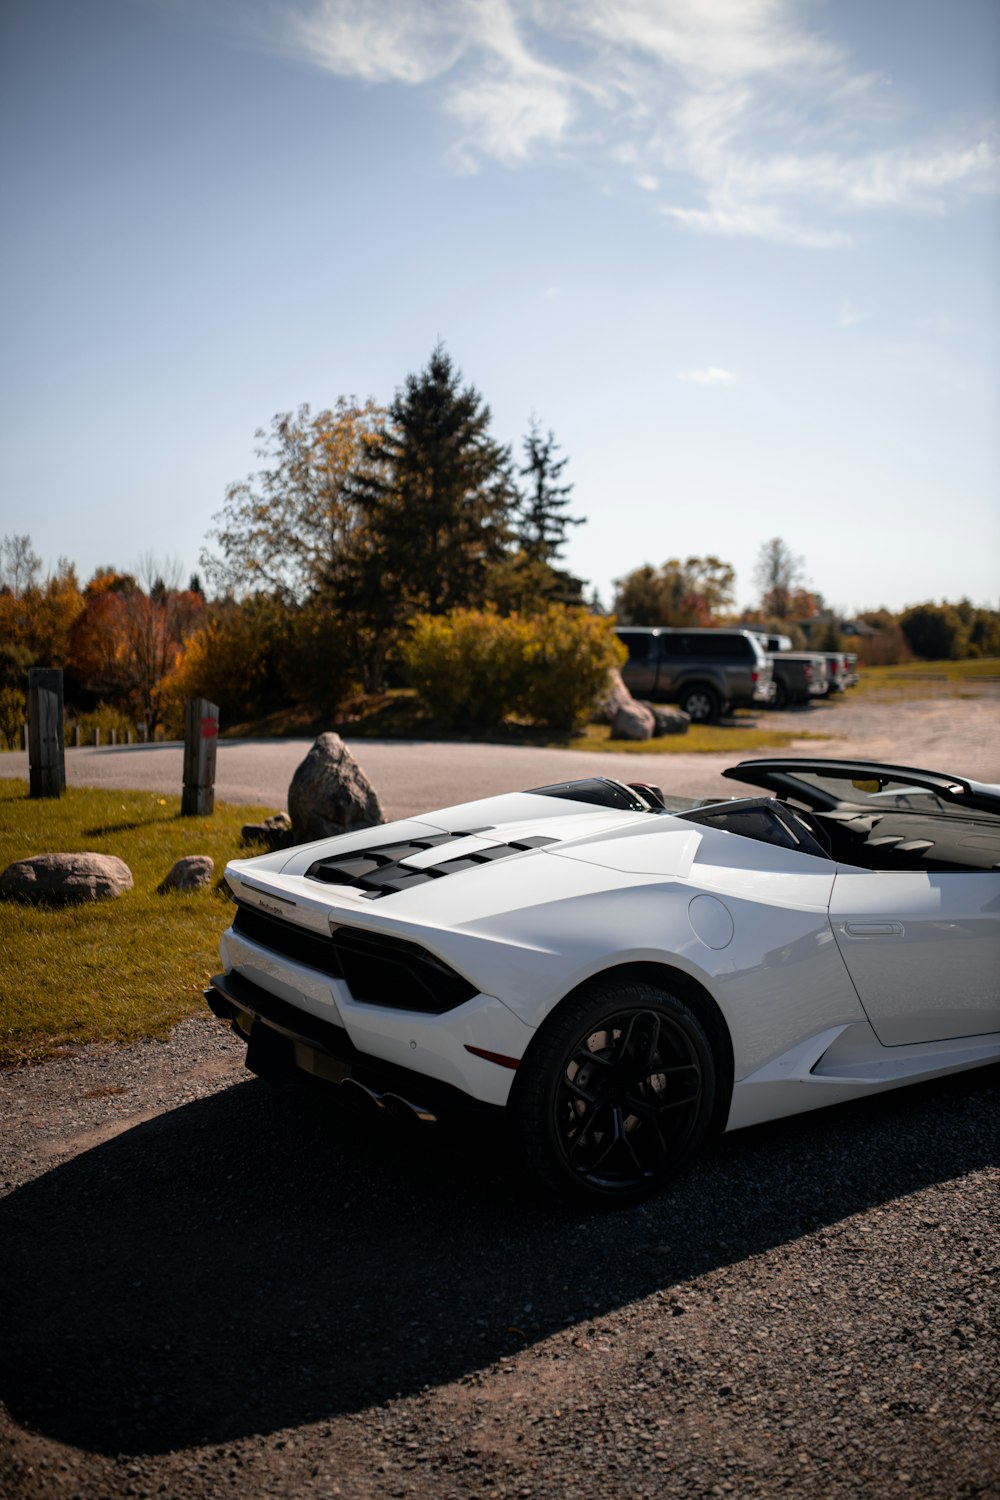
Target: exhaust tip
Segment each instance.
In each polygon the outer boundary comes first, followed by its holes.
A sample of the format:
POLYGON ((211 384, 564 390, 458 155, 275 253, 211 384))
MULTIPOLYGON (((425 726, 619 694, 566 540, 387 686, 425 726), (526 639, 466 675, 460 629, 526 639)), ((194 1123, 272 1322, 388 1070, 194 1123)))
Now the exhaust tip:
POLYGON ((382 1105, 394 1118, 424 1124, 433 1124, 438 1122, 438 1116, 426 1107, 418 1105, 403 1097, 392 1093, 388 1093, 382 1096, 382 1105))

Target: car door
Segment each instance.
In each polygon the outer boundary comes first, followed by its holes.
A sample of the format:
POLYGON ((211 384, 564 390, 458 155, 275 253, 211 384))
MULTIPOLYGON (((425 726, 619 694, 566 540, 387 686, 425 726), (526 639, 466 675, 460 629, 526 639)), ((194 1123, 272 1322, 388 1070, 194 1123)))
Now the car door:
POLYGON ((835 938, 861 1002, 880 1042, 887 1047, 1000 1032, 1000 871, 853 871, 839 868, 834 883, 829 914, 835 938))
POLYGON ((811 810, 828 832, 843 831, 833 850, 837 865, 829 912, 836 943, 877 1037, 884 1046, 915 1044, 1000 1032, 1000 789, 937 773, 876 763, 797 758, 747 762, 723 772, 729 778, 763 788, 811 810))
POLYGON ((619 630, 617 634, 629 652, 628 659, 622 667, 622 679, 633 695, 638 698, 649 698, 655 693, 657 685, 658 661, 658 641, 656 636, 648 632, 619 630))

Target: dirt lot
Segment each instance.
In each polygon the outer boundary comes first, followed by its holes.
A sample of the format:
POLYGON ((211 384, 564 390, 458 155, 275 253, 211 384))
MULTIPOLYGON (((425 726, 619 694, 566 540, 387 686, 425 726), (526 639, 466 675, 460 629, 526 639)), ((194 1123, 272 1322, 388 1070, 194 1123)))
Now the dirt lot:
MULTIPOLYGON (((572 1214, 537 1199, 496 1152, 429 1148, 344 1116, 305 1091, 276 1092, 245 1074, 235 1040, 207 1015, 179 1026, 168 1043, 85 1051, 0 1077, 0 1496, 233 1496, 770 1496, 1000 1496, 998 1293, 1000 1289, 1000 1070, 995 1068, 722 1138, 657 1202, 616 1215, 572 1214)), ((838 754, 860 732, 869 753, 1000 779, 995 696, 837 706, 838 754)))

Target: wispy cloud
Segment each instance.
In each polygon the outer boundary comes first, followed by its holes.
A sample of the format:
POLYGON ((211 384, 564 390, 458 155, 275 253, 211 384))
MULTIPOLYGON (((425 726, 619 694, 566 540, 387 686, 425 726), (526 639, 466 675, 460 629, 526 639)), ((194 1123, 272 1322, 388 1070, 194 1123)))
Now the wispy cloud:
POLYGON ((847 53, 814 28, 822 12, 787 0, 377 0, 301 0, 275 10, 284 48, 335 74, 381 84, 433 89, 456 127, 451 156, 467 171, 491 159, 512 166, 552 152, 608 159, 672 221, 691 231, 826 248, 850 245, 859 215, 873 212, 942 213, 963 197, 1000 190, 1000 131, 994 120, 974 134, 900 141, 902 124, 879 75, 856 69, 847 53))
POLYGON ((690 383, 704 386, 727 385, 734 383, 737 379, 735 373, 723 367, 712 366, 704 368, 696 369, 684 372, 677 372, 677 379, 690 383))
POLYGON ((850 328, 862 322, 866 315, 848 298, 843 298, 837 320, 840 328, 850 328))

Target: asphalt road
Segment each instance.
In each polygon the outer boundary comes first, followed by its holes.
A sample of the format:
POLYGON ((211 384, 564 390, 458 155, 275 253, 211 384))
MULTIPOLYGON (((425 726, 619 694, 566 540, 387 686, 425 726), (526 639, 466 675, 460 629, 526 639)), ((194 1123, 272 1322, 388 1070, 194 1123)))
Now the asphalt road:
MULTIPOLYGON (((739 760, 767 754, 840 756, 851 755, 952 771, 986 781, 1000 781, 1000 694, 987 691, 973 697, 941 696, 932 700, 878 699, 871 695, 820 704, 804 711, 767 715, 762 724, 822 738, 801 738, 782 750, 709 754, 586 753, 566 750, 487 744, 347 740, 348 747, 376 787, 387 819, 399 818, 481 797, 591 774, 653 782, 673 796, 731 795, 736 788, 721 772, 739 760)), ((284 808, 291 776, 309 749, 310 739, 219 741, 216 790, 219 800, 284 808)), ((180 741, 146 746, 67 750, 66 767, 69 784, 180 793, 183 751, 180 741)), ((0 754, 0 776, 28 778, 28 755, 18 752, 0 754)))
MULTIPOLYGON (((723 766, 733 763, 733 756, 603 754, 489 744, 347 741, 349 748, 378 791, 387 819, 406 817, 428 809, 586 775, 610 776, 626 780, 669 781, 669 789, 683 795, 729 794, 720 773, 723 766)), ((216 794, 220 800, 284 808, 291 776, 310 748, 311 740, 220 741, 217 763, 216 794)), ((183 747, 179 742, 147 746, 69 750, 65 759, 69 784, 180 793, 182 780, 183 747)), ((3 756, 0 775, 28 776, 27 756, 20 754, 3 756)))

